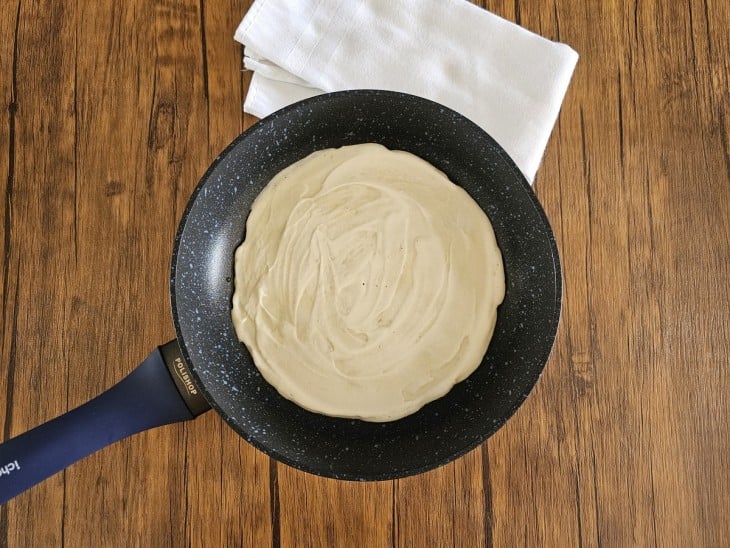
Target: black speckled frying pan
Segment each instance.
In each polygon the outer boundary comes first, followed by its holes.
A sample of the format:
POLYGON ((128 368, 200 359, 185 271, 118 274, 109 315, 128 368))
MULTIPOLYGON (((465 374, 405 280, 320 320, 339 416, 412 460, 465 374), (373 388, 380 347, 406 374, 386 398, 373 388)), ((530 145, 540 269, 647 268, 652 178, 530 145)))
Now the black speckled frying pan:
POLYGON ((561 302, 561 277, 557 249, 548 221, 526 180, 502 148, 480 128, 462 116, 432 101, 393 92, 366 90, 324 94, 273 113, 241 135, 216 159, 193 193, 181 221, 174 248, 171 272, 172 311, 178 340, 159 349, 125 379, 93 401, 0 446, 0 463, 13 468, 0 477, 0 503, 84 456, 127 435, 157 425, 189 419, 211 405, 233 429, 258 448, 284 463, 320 475, 347 480, 380 480, 416 474, 451 461, 483 442, 515 412, 534 386, 548 358, 558 326, 561 302), (315 150, 373 141, 418 155, 446 173, 451 180, 468 191, 490 218, 503 256, 507 287, 490 347, 477 371, 444 396, 412 415, 391 423, 374 423, 327 417, 309 412, 281 397, 259 374, 244 345, 237 340, 230 316, 234 251, 243 240, 247 216, 254 199, 276 173, 315 150), (63 432, 63 451, 47 441, 63 432))

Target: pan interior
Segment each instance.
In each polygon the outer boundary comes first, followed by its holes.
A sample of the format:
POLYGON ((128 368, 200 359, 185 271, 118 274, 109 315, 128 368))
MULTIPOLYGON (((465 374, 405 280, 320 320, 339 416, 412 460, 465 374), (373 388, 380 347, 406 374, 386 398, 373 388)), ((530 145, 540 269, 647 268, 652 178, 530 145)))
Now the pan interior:
POLYGON ((321 95, 276 112, 241 135, 220 155, 202 179, 191 198, 180 225, 173 254, 171 283, 173 314, 178 337, 193 374, 211 404, 233 428, 255 446, 283 462, 312 473, 341 479, 370 480, 400 477, 431 469, 454 459, 484 441, 512 415, 536 383, 552 347, 560 314, 561 283, 558 255, 550 226, 530 187, 509 157, 484 131, 460 115, 432 101, 393 92, 366 90, 321 95), (503 257, 507 288, 489 349, 477 371, 443 397, 404 419, 384 424, 332 418, 305 411, 282 397, 261 377, 244 345, 237 340, 230 317, 234 251, 244 239, 246 219, 256 196, 277 172, 316 150, 374 141, 391 149, 408 151, 430 162, 471 195, 490 217, 503 257))

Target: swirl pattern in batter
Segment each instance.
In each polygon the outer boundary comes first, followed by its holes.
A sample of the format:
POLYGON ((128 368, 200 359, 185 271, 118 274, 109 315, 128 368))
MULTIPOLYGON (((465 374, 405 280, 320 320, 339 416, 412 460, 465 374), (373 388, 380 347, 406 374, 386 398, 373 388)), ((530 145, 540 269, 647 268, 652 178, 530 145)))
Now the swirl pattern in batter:
POLYGON ((477 369, 489 344, 505 289, 501 255, 487 216, 468 194, 430 164, 412 154, 369 143, 315 152, 280 172, 256 198, 247 221, 246 238, 236 252, 232 318, 239 339, 245 343, 262 375, 280 394, 308 410, 327 415, 373 421, 388 421, 402 418, 443 395, 477 369))

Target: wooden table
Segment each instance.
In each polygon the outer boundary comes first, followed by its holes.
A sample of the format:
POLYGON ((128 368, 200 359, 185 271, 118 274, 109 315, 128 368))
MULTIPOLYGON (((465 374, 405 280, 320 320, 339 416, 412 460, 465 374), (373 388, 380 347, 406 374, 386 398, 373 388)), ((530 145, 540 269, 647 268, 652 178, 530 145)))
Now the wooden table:
MULTIPOLYGON (((167 426, 117 443, 68 469, 0 508, 0 546, 416 546, 728 546, 730 498, 728 407, 730 349, 730 172, 729 108, 730 4, 722 1, 622 0, 598 2, 486 0, 482 5, 547 37, 571 44, 582 55, 534 187, 556 231, 564 267, 564 308, 556 346, 541 381, 515 417, 482 447, 436 471, 397 481, 361 484, 320 479, 274 462, 245 443, 212 412, 188 424, 167 426)), ((0 84, 4 112, 0 126, 1 295, 0 438, 9 438, 88 400, 124 376, 155 346, 174 337, 168 298, 168 266, 176 226, 192 188, 218 151, 255 120, 240 111, 249 75, 241 71, 242 50, 231 37, 250 2, 243 0, 127 0, 123 2, 3 0, 0 4, 0 84)))

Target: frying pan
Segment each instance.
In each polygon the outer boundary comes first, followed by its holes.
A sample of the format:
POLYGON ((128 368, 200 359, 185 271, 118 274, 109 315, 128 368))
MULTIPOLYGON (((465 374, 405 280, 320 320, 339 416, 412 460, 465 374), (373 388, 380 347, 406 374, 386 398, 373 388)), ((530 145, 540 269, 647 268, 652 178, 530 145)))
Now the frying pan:
POLYGON ((321 95, 285 108, 260 121, 237 138, 215 160, 193 192, 179 226, 172 254, 170 284, 172 312, 177 339, 159 348, 122 381, 88 403, 0 445, 0 503, 110 443, 148 428, 192 418, 211 407, 249 443, 285 464, 319 475, 346 480, 384 480, 420 473, 449 462, 482 443, 512 415, 534 387, 550 353, 558 325, 561 302, 561 277, 557 248, 548 221, 526 180, 506 153, 490 136, 463 116, 435 102, 405 94, 376 90, 358 90, 321 95), (406 418, 384 424, 322 416, 305 410, 281 397, 260 375, 244 345, 237 340, 230 316, 235 250, 244 238, 246 219, 254 199, 276 173, 315 150, 374 141, 389 148, 411 152, 436 166, 474 198, 491 220, 505 265, 506 293, 488 351, 476 371, 447 394, 406 418))

